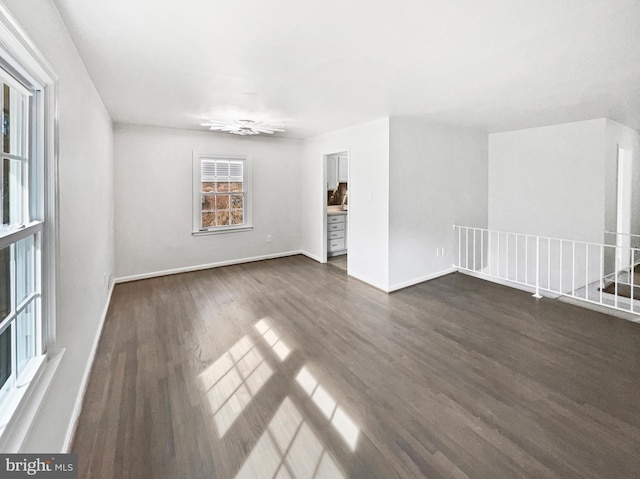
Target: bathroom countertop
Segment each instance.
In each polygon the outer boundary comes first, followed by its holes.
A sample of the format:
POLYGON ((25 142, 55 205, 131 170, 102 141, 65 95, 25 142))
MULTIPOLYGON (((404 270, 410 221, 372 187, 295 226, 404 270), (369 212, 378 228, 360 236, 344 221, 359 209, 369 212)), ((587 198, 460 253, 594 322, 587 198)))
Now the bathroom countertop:
POLYGON ((348 210, 345 210, 341 209, 341 206, 335 206, 331 205, 333 206, 327 206, 327 215, 346 214, 348 214, 348 210))

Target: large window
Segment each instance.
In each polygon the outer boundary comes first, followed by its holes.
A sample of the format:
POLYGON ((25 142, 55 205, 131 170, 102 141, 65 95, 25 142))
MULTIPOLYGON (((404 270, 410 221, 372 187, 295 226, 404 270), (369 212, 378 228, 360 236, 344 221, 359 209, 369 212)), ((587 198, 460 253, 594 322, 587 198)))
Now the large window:
POLYGON ((194 210, 193 227, 194 233, 204 233, 227 232, 251 228, 250 187, 249 176, 249 161, 247 157, 233 156, 194 155, 193 173, 194 179, 194 210))
POLYGON ((0 408, 0 433, 8 420, 7 414, 21 391, 34 375, 44 351, 42 320, 42 239, 44 223, 43 164, 38 157, 41 151, 38 146, 39 130, 35 125, 38 117, 37 91, 26 86, 5 68, 0 67, 0 108, 2 117, 0 183, 0 408))
POLYGON ((0 8, 0 451, 18 450, 39 408, 39 404, 59 362, 62 352, 53 361, 44 361, 48 353, 55 353, 55 321, 56 199, 56 74, 4 8, 0 8))

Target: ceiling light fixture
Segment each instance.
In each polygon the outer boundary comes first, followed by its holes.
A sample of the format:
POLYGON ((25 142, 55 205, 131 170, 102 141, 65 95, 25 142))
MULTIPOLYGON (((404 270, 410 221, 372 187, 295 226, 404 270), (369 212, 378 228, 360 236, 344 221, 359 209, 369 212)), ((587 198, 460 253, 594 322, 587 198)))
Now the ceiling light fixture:
POLYGON ((250 120, 237 120, 223 121, 213 120, 207 123, 202 123, 202 126, 208 126, 210 130, 226 132, 239 135, 257 135, 261 133, 272 134, 275 132, 281 132, 285 131, 284 129, 275 127, 261 122, 250 120))

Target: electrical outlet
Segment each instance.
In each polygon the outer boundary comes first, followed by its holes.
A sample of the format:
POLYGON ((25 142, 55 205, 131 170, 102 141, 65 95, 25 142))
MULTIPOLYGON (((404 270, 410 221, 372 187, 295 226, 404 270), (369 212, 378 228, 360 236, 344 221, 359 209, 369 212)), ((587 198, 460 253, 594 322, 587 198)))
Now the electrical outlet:
POLYGON ((446 249, 444 248, 441 249, 442 253, 441 255, 444 256, 442 257, 446 256, 446 249))
POLYGON ((439 256, 440 254, 440 249, 438 248, 436 248, 436 256, 439 256))
POLYGON ((272 235, 267 235, 266 237, 266 241, 267 243, 271 243, 272 241, 272 235))

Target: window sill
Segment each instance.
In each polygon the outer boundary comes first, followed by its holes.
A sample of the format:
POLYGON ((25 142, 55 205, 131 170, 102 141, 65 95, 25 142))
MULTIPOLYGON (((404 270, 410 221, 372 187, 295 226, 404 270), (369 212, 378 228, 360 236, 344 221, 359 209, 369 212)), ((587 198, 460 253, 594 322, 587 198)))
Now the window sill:
POLYGON ((194 236, 201 236, 223 234, 232 233, 245 231, 249 231, 253 229, 253 226, 249 225, 242 225, 244 226, 222 228, 218 229, 208 230, 203 230, 193 231, 192 234, 194 236))
POLYGON ((48 358, 46 354, 32 359, 24 372, 24 381, 10 393, 10 397, 4 398, 8 401, 3 405, 3 411, 0 421, 0 449, 4 452, 18 452, 38 412, 65 350, 61 350, 57 355, 48 358))

